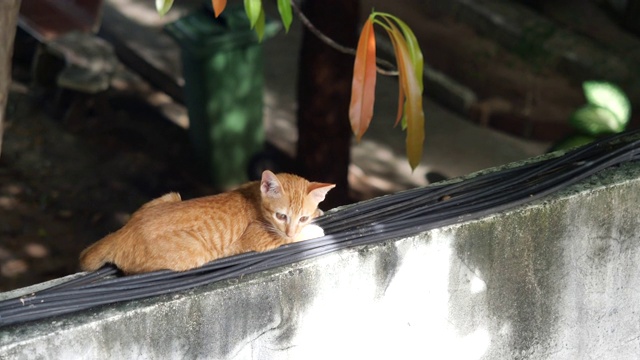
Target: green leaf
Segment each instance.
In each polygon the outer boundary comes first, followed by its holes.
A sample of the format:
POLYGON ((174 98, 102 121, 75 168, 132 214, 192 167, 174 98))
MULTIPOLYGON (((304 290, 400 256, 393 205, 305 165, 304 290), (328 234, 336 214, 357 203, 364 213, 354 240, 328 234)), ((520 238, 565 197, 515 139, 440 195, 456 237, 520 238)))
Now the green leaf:
POLYGON ((407 130, 408 125, 406 116, 404 114, 401 121, 401 128, 403 131, 407 130))
POLYGON ((250 21, 251 29, 255 27, 260 17, 260 14, 263 12, 261 0, 244 0, 245 11, 250 21))
POLYGON ((156 3, 156 9, 159 14, 159 15, 163 16, 169 11, 173 4, 173 0, 156 0, 155 5, 156 3))
POLYGON ((615 115, 617 124, 611 127, 614 132, 620 132, 625 128, 629 120, 631 108, 630 103, 624 92, 618 87, 612 83, 595 81, 589 81, 584 83, 583 84, 583 89, 588 102, 593 105, 607 109, 615 115))
POLYGON ((279 12, 286 32, 288 33, 290 26, 292 22, 292 9, 291 5, 290 0, 278 0, 277 3, 279 12))
POLYGON ((574 112, 570 119, 570 123, 575 129, 584 134, 592 135, 596 136, 596 135, 616 133, 620 132, 624 130, 624 126, 620 126, 619 120, 615 114, 610 110, 604 107, 590 104, 587 104, 574 112))
POLYGON ((258 19, 255 25, 255 30, 257 34, 259 42, 263 40, 265 28, 265 15, 264 10, 265 9, 261 8, 258 19))

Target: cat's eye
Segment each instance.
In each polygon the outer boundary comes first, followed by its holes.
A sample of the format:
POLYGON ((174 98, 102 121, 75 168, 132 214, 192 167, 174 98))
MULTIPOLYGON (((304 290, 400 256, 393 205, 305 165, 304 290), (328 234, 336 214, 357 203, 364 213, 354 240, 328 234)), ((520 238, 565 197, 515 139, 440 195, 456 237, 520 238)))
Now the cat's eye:
POLYGON ((286 221, 287 217, 287 215, 282 213, 276 213, 275 215, 278 220, 282 221, 286 221))
POLYGON ((307 216, 303 216, 301 217, 300 217, 299 221, 305 223, 303 222, 307 222, 309 219, 309 217, 307 216))

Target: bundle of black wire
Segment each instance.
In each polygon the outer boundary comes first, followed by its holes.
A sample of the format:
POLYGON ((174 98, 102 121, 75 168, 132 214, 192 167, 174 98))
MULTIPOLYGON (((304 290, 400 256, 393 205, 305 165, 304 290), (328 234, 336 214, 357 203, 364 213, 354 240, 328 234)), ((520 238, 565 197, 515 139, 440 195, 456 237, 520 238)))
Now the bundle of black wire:
POLYGON ((96 306, 172 293, 301 261, 342 249, 415 235, 424 231, 481 217, 503 211, 537 199, 564 188, 609 167, 640 159, 640 130, 606 138, 557 157, 495 172, 487 173, 456 182, 411 190, 359 203, 327 214, 316 221, 328 234, 324 237, 288 245, 263 253, 248 253, 214 261, 200 268, 184 272, 162 271, 130 276, 117 276, 118 270, 112 265, 29 295, 0 302, 0 327, 83 310, 96 306))

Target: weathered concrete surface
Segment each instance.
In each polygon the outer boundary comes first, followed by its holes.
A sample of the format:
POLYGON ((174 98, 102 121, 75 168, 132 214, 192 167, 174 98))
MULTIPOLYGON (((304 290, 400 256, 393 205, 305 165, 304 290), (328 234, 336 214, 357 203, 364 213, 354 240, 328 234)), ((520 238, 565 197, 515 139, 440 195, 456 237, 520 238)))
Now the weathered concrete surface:
POLYGON ((129 359, 133 358, 294 359, 584 359, 594 358, 635 359, 640 353, 640 275, 640 163, 606 171, 545 200, 476 221, 434 230, 411 237, 342 251, 275 270, 206 286, 181 294, 104 307, 73 315, 20 326, 0 329, 0 358, 13 359, 129 359))

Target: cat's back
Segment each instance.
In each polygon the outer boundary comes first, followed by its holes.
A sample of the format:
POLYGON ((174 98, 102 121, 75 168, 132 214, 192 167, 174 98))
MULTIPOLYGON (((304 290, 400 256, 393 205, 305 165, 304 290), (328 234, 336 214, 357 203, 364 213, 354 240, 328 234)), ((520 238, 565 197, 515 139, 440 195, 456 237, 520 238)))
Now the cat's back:
POLYGON ((250 183, 238 189, 219 194, 186 200, 161 202, 143 207, 134 213, 130 221, 146 227, 165 227, 170 224, 179 227, 206 221, 232 219, 240 222, 244 219, 250 221, 258 217, 258 206, 254 188, 254 184, 250 183))

